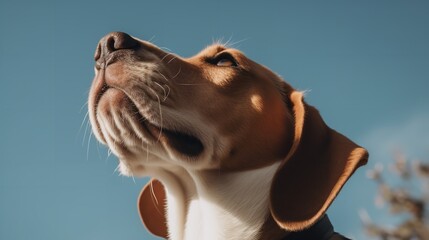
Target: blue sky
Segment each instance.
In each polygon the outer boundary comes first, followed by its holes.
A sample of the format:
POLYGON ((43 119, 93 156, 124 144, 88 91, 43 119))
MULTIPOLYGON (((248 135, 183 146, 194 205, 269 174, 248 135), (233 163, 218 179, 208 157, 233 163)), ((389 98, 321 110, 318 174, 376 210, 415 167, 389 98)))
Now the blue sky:
MULTIPOLYGON (((370 166, 379 161, 387 164, 395 148, 400 148, 414 159, 429 157, 429 27, 429 5, 427 1, 266 1, 109 1, 23 1, 1 0, 0 5, 0 124, 0 164, 0 239, 81 239, 152 239, 141 225, 136 209, 137 196, 146 179, 129 179, 114 173, 117 161, 114 156, 108 157, 106 149, 89 136, 84 119, 88 91, 93 75, 93 54, 98 40, 110 31, 123 31, 170 49, 181 56, 191 56, 216 39, 230 39, 251 58, 271 68, 300 90, 308 90, 307 100, 318 108, 329 125, 353 139, 370 151, 370 166)), ((362 239, 358 209, 367 209, 373 219, 385 220, 387 215, 373 207, 374 184, 365 178, 366 167, 358 171, 328 211, 337 231, 362 239)))

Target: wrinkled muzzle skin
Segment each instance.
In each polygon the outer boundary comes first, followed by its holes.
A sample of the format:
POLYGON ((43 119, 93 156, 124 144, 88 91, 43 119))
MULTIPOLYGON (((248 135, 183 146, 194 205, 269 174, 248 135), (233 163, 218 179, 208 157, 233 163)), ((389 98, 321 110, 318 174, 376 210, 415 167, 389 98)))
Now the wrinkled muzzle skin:
POLYGON ((183 58, 169 52, 164 51, 150 43, 134 38, 122 33, 113 33, 100 40, 95 56, 95 75, 89 95, 89 107, 90 119, 95 135, 100 142, 107 145, 119 159, 119 170, 123 175, 144 176, 160 168, 173 168, 177 166, 198 170, 217 170, 230 171, 254 169, 272 164, 274 160, 285 157, 290 148, 293 137, 293 118, 287 97, 293 89, 265 67, 250 60, 240 51, 216 44, 208 47, 193 57, 183 58))

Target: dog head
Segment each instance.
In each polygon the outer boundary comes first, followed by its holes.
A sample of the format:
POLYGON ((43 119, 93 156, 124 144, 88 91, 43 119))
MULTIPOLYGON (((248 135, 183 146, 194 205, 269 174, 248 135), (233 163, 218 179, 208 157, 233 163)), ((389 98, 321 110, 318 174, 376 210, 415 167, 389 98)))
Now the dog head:
MULTIPOLYGON (((289 230, 299 230, 310 226, 321 217, 355 169, 367 161, 368 155, 365 150, 327 126, 316 109, 305 102, 302 93, 295 90, 278 76, 265 67, 251 60, 238 50, 219 45, 212 45, 191 58, 183 58, 164 51, 148 42, 142 41, 123 33, 111 33, 100 41, 95 55, 96 65, 96 75, 90 91, 89 102, 90 119, 97 139, 107 145, 120 160, 120 171, 126 175, 150 175, 153 169, 177 166, 193 170, 242 171, 268 166, 281 159, 281 164, 273 179, 270 196, 270 208, 273 218, 280 227, 289 230)), ((153 193, 163 198, 163 187, 156 182, 150 190, 143 190, 140 200, 140 206, 146 209, 142 214, 143 220, 151 218, 145 223, 151 231, 162 237, 165 232, 163 211, 151 211, 159 207, 148 199, 153 193)))

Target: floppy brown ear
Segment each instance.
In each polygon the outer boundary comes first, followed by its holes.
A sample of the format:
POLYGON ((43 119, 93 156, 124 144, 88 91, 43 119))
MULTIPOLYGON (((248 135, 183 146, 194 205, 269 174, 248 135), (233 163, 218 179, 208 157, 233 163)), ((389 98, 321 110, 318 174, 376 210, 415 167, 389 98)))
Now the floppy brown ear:
POLYGON ((271 214, 279 226, 290 231, 296 231, 306 229, 315 223, 325 212, 345 183, 357 168, 367 162, 368 156, 367 151, 336 131, 329 128, 325 123, 316 109, 303 101, 301 92, 294 91, 290 96, 295 118, 295 134, 293 144, 289 153, 282 163, 275 175, 271 186, 270 205, 271 214))
POLYGON ((155 179, 151 179, 144 187, 141 192, 138 201, 138 207, 142 222, 148 230, 148 231, 157 236, 167 239, 168 237, 168 233, 166 224, 165 203, 166 196, 164 187, 161 182, 155 179))

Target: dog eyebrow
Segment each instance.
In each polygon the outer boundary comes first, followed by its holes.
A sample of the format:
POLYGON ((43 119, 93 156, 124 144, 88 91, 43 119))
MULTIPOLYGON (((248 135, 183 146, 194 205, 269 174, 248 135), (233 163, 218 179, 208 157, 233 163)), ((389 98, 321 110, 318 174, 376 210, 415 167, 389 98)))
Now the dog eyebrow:
POLYGON ((219 44, 213 44, 215 45, 211 45, 202 50, 198 55, 202 56, 203 58, 212 57, 213 57, 220 52, 227 50, 228 48, 223 45, 219 44))

